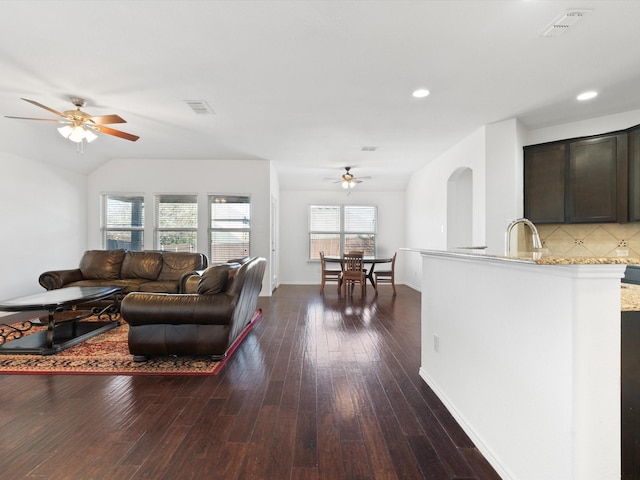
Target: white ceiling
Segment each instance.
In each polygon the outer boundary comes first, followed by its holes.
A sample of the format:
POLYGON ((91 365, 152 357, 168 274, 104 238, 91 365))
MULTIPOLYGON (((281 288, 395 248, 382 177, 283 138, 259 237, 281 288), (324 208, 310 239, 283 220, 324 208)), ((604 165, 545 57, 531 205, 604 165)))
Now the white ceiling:
POLYGON ((72 108, 69 96, 82 96, 88 101, 84 110, 93 115, 117 113, 129 122, 114 127, 142 137, 135 143, 102 134, 78 156, 74 144, 60 137, 53 123, 1 118, 0 150, 87 174, 112 158, 189 159, 261 159, 274 161, 283 189, 338 189, 327 177, 339 177, 344 166, 353 166, 353 174, 373 177, 357 188, 374 190, 403 189, 411 173, 483 125, 517 116, 529 129, 640 108, 640 63, 637 50, 640 39, 640 1, 485 0, 403 1, 0 1, 0 5, 0 115, 50 118, 52 114, 19 99, 24 96, 60 111, 72 108), (559 14, 577 8, 593 10, 563 36, 551 38, 540 35, 559 14), (183 101, 207 101, 216 115, 196 115, 183 101), (591 102, 575 102, 576 93, 596 88, 601 94, 591 102), (432 94, 423 100, 411 97, 412 90, 426 86, 432 94), (377 151, 363 152, 362 146, 377 146, 377 151))

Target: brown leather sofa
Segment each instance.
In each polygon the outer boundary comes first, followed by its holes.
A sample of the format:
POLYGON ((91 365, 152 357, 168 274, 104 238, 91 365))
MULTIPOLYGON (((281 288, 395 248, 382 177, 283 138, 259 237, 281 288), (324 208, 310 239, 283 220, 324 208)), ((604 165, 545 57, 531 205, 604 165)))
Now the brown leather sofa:
POLYGON ((192 276, 185 282, 186 290, 184 294, 169 294, 136 292, 128 294, 121 302, 121 316, 130 326, 128 341, 130 353, 134 354, 134 361, 144 361, 153 356, 180 355, 206 355, 218 359, 224 358, 229 348, 248 326, 255 314, 267 261, 259 256, 238 262, 234 261, 223 264, 212 265, 199 275, 192 276))
POLYGON ((207 257, 200 253, 160 251, 131 251, 119 249, 117 250, 89 250, 84 253, 80 261, 79 268, 49 271, 42 273, 39 278, 39 282, 45 289, 49 290, 73 286, 117 286, 122 288, 123 295, 135 291, 175 293, 181 293, 184 288, 183 282, 195 271, 204 270, 208 264, 207 257))

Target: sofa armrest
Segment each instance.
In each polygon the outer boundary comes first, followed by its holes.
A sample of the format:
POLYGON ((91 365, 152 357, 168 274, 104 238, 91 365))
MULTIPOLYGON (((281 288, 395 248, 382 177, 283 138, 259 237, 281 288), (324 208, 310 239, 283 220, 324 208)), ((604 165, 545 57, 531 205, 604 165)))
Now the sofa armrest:
POLYGON ((184 274, 180 279, 178 293, 185 294, 193 294, 197 293, 199 283, 203 270, 199 270, 184 274))
POLYGON ((224 294, 209 295, 152 293, 132 292, 125 296, 121 304, 121 316, 132 327, 144 325, 169 324, 175 325, 184 324, 217 325, 227 325, 232 321, 235 304, 231 298, 224 294))
POLYGON ((39 278, 39 282, 46 290, 50 290, 62 288, 66 285, 73 282, 83 280, 83 276, 80 269, 76 267, 76 269, 49 271, 42 273, 39 278))

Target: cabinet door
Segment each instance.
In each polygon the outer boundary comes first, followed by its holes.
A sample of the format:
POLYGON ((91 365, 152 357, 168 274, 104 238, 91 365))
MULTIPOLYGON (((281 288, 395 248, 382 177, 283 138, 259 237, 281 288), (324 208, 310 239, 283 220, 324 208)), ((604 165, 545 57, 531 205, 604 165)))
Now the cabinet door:
POLYGON ((640 129, 634 129, 629 132, 628 142, 629 174, 628 190, 629 188, 629 221, 634 222, 640 222, 640 129))
POLYGON ((524 216, 535 223, 565 223, 565 192, 566 146, 563 142, 529 147, 525 147, 524 152, 524 216))
MULTIPOLYGON (((618 175, 619 149, 626 159, 626 145, 618 145, 619 136, 614 135, 569 142, 569 175, 568 222, 573 223, 607 222, 626 221, 626 204, 618 203, 618 175)), ((620 186, 626 198, 626 183, 620 186)), ((620 168, 624 167, 624 158, 620 158, 620 168)), ((621 176, 627 172, 620 172, 621 176)))

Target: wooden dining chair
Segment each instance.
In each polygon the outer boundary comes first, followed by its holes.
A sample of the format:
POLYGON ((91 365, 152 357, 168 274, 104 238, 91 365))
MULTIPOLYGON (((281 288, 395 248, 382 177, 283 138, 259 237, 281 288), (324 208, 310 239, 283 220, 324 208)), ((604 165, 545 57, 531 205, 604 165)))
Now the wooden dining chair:
POLYGON ((393 290, 393 295, 396 296, 395 279, 395 265, 397 252, 392 256, 391 269, 389 270, 377 270, 373 272, 375 280, 375 286, 376 294, 378 291, 378 282, 391 283, 393 290))
POLYGON ((342 281, 342 269, 332 269, 327 267, 327 262, 323 251, 318 252, 320 255, 322 276, 320 292, 324 292, 325 283, 334 281, 338 283, 337 291, 340 292, 342 281))
POLYGON ((343 260, 342 281, 342 285, 346 294, 347 289, 350 289, 351 294, 355 285, 359 283, 361 286, 361 294, 363 298, 366 294, 366 273, 363 267, 363 253, 361 252, 353 253, 355 252, 349 252, 344 255, 343 260))

